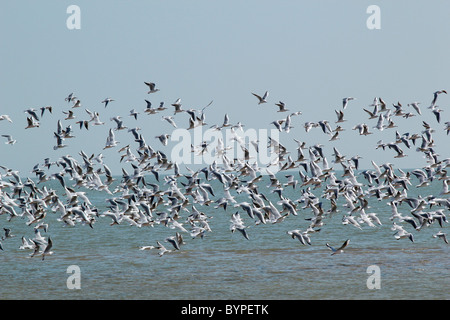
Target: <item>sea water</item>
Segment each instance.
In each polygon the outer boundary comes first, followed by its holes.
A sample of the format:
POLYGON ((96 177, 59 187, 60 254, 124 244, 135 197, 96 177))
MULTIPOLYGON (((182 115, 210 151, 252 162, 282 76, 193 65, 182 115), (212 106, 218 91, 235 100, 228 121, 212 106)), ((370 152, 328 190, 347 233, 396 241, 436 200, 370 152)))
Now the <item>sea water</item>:
MULTIPOLYGON (((140 246, 155 245, 157 240, 168 249, 174 249, 164 239, 178 231, 162 224, 138 227, 124 223, 111 226, 112 219, 98 216, 93 228, 80 224, 71 227, 58 220, 60 213, 49 210, 44 222, 50 226, 46 233, 41 229, 41 235, 53 238, 53 254, 45 257, 37 256, 30 258, 31 250, 19 250, 22 236, 34 238, 34 224, 27 226, 24 219, 17 217, 9 221, 6 214, 0 215, 0 228, 10 228, 15 237, 2 240, 3 249, 0 253, 0 299, 51 299, 217 300, 389 299, 450 299, 450 292, 450 245, 432 235, 441 230, 449 234, 448 223, 442 227, 436 222, 418 231, 405 222, 399 224, 414 235, 414 243, 407 239, 396 240, 393 235, 390 207, 383 201, 368 197, 370 208, 365 212, 376 212, 383 225, 372 227, 361 223, 362 230, 342 223, 342 217, 349 214, 339 198, 338 213, 326 214, 320 231, 310 235, 312 245, 304 245, 289 236, 286 231, 297 229, 306 230, 313 215, 311 209, 302 209, 304 203, 299 203, 297 215, 290 215, 282 222, 256 225, 246 212, 230 204, 227 209, 215 208, 215 203, 205 206, 194 203, 186 207, 191 212, 193 205, 208 216, 211 229, 203 238, 193 238, 187 233, 181 232, 186 243, 178 250, 167 253, 160 257, 157 250, 139 250, 140 246), (249 241, 239 233, 230 231, 230 217, 238 211, 248 228, 249 241), (368 286, 371 265, 379 269, 378 289, 368 286), (342 254, 332 255, 325 243, 337 248, 348 238, 351 242, 342 254), (79 288, 70 288, 71 266, 78 266, 79 288)), ((109 209, 106 199, 119 196, 91 190, 85 190, 94 207, 101 213, 109 209)), ((411 185, 407 196, 439 194, 443 183, 436 181, 425 190, 411 185)), ((276 204, 280 197, 266 187, 268 179, 264 178, 258 191, 265 194, 281 211, 281 206, 276 204)), ((295 200, 300 198, 302 187, 284 187, 283 196, 295 200)), ((221 183, 216 180, 209 181, 216 193, 212 200, 220 198, 221 183)), ((232 192, 237 201, 249 201, 248 194, 232 192)), ((50 181, 48 185, 62 195, 63 190, 57 181, 50 181)), ((190 213, 181 211, 179 221, 189 230, 186 218, 190 213)), ((404 215, 408 215, 411 209, 405 202, 398 209, 404 215)), ((329 208, 328 199, 321 199, 325 211, 329 208)), ((278 176, 282 184, 286 180, 282 171, 278 176)), ((160 211, 168 209, 161 204, 160 211)), ((433 207, 429 211, 441 208, 433 207)))

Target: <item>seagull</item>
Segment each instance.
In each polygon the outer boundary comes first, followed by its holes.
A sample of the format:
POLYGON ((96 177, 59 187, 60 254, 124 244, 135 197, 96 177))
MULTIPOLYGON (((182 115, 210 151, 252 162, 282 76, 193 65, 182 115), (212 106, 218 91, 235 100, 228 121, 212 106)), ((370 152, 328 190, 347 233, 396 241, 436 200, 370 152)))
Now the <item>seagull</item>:
POLYGON ((1 240, 3 241, 9 238, 15 237, 15 235, 11 234, 11 229, 7 228, 3 228, 4 230, 4 236, 2 236, 1 240))
POLYGON ((308 132, 312 129, 310 128, 318 127, 319 125, 318 123, 312 122, 306 122, 304 125, 305 131, 308 132))
POLYGON ((329 124, 329 121, 327 120, 322 120, 317 123, 319 124, 321 128, 324 133, 329 134, 333 131, 332 130, 329 124))
POLYGON ((117 146, 117 142, 118 143, 115 139, 115 137, 114 133, 112 129, 109 129, 109 134, 106 141, 105 147, 102 149, 106 149, 111 148, 117 146))
POLYGON ((379 129, 377 130, 383 131, 384 127, 383 122, 384 124, 384 118, 382 114, 380 114, 378 118, 377 125, 372 128, 374 128, 379 129))
POLYGON ((51 239, 49 236, 47 243, 47 245, 44 250, 42 254, 42 260, 44 260, 46 255, 50 255, 54 253, 51 250, 53 246, 53 244, 51 239))
POLYGON ((70 111, 63 111, 64 114, 67 114, 67 117, 63 120, 70 120, 75 119, 75 118, 74 114, 72 110, 68 110, 70 111))
POLYGON ((166 120, 169 123, 175 128, 177 128, 177 126, 174 120, 174 117, 172 116, 162 116, 162 120, 166 120))
POLYGON ((397 231, 394 235, 395 239, 399 240, 403 238, 409 238, 411 242, 415 243, 414 242, 414 238, 412 234, 401 228, 402 229, 397 230, 397 231))
POLYGON ((101 121, 100 122, 99 113, 97 112, 95 112, 92 117, 90 121, 93 121, 93 125, 102 125, 105 123, 101 121))
POLYGON ((406 154, 404 154, 404 152, 398 145, 394 144, 388 144, 387 146, 391 149, 392 149, 397 152, 397 155, 393 158, 401 158, 406 156, 406 154))
POLYGON ((172 106, 174 106, 176 108, 180 108, 182 106, 181 99, 182 98, 178 98, 173 104, 172 102, 172 106))
POLYGON ((222 125, 221 128, 223 128, 230 127, 231 125, 229 121, 229 117, 228 114, 225 114, 224 116, 224 120, 222 125))
POLYGON ((165 253, 172 252, 172 250, 169 250, 164 247, 158 240, 157 243, 157 247, 159 250, 158 254, 161 258, 165 253))
POLYGON ((168 242, 173 245, 173 246, 176 250, 180 250, 180 245, 178 241, 178 237, 174 236, 170 236, 165 239, 166 242, 168 242))
POLYGON ((22 237, 22 244, 19 248, 19 250, 25 250, 32 249, 35 247, 24 237, 22 237))
POLYGON ((72 107, 72 108, 76 108, 81 107, 81 101, 80 100, 76 100, 73 106, 72 107))
POLYGON ((55 132, 54 134, 57 140, 57 144, 52 148, 55 150, 60 149, 66 147, 68 146, 64 144, 63 145, 63 140, 64 140, 62 136, 59 134, 58 134, 55 132))
POLYGON ((148 94, 153 93, 160 91, 161 90, 157 89, 155 83, 151 82, 144 82, 149 88, 148 94))
POLYGON ((89 127, 89 121, 85 120, 82 121, 83 120, 77 121, 76 124, 79 124, 81 130, 83 127, 84 126, 88 131, 89 127))
POLYGON ((164 102, 160 102, 160 104, 156 110, 158 111, 162 111, 167 109, 168 108, 164 107, 164 102))
POLYGON ((131 116, 135 118, 136 121, 137 119, 137 115, 140 113, 138 112, 134 109, 133 109, 131 110, 130 111, 129 117, 130 116, 131 116))
POLYGON ((44 106, 46 107, 42 107, 40 108, 41 112, 41 117, 42 117, 46 109, 47 110, 51 113, 52 113, 52 106, 44 106))
POLYGON ((311 243, 309 237, 303 232, 301 232, 301 230, 296 229, 294 230, 287 231, 287 234, 291 236, 294 240, 296 238, 304 245, 308 244, 311 245, 311 243))
POLYGON ((419 104, 421 103, 417 102, 414 102, 410 103, 407 105, 413 107, 415 111, 416 111, 418 115, 421 115, 421 111, 419 107, 419 104))
POLYGON ((438 96, 438 95, 443 93, 447 94, 447 91, 445 90, 437 90, 439 91, 435 91, 433 95, 433 99, 430 106, 427 108, 432 109, 435 107, 438 96))
POLYGON ((447 239, 446 234, 441 231, 437 232, 439 233, 433 234, 433 238, 439 238, 443 239, 443 241, 447 244, 449 243, 447 239))
POLYGON ((343 98, 343 108, 344 110, 347 106, 349 102, 349 101, 354 100, 356 99, 352 97, 345 97, 347 98, 343 98))
POLYGON ((258 98, 258 105, 264 103, 268 102, 266 100, 269 94, 269 93, 267 90, 261 98, 261 96, 254 93, 251 94, 258 98))
POLYGON ((353 130, 358 130, 359 134, 362 135, 369 135, 373 133, 371 132, 370 132, 367 124, 363 123, 364 124, 359 124, 354 126, 352 129, 353 130))
POLYGON ((344 119, 344 114, 342 110, 335 110, 335 112, 337 116, 338 119, 337 119, 336 123, 339 123, 347 121, 344 119))
POLYGON ((347 247, 350 241, 349 239, 345 241, 342 246, 337 249, 336 249, 332 247, 327 243, 326 242, 326 246, 334 253, 330 254, 332 255, 338 254, 344 252, 344 248, 347 247))
POLYGON ((40 123, 36 121, 33 117, 27 117, 27 126, 24 128, 26 129, 39 127, 40 125, 40 123))
POLYGON ((104 103, 105 105, 105 109, 109 103, 113 101, 115 101, 115 100, 109 97, 105 99, 100 103, 104 103))
POLYGON ((65 101, 69 101, 68 102, 72 101, 75 97, 74 96, 73 97, 74 93, 70 93, 65 99, 65 101))
POLYGON ((117 131, 127 129, 129 128, 123 125, 123 120, 120 119, 122 119, 121 116, 118 116, 110 118, 111 121, 115 121, 117 126, 115 127, 117 128, 113 129, 117 131))
POLYGON ((438 123, 440 123, 441 116, 441 112, 444 110, 439 109, 436 105, 432 110, 432 111, 435 116, 438 123))
POLYGON ((5 144, 9 144, 12 145, 16 143, 16 140, 13 139, 11 135, 3 135, 1 136, 7 138, 7 142, 6 140, 5 144))
POLYGON ((168 134, 163 134, 159 136, 155 136, 155 138, 159 139, 159 140, 165 147, 168 143, 168 139, 170 138, 170 135, 168 134))
POLYGON ((377 118, 376 111, 372 112, 364 108, 363 109, 364 111, 369 114, 369 119, 375 119, 377 118))
POLYGON ((37 116, 36 111, 34 108, 30 108, 24 111, 24 112, 29 114, 29 116, 30 114, 33 119, 34 117, 34 120, 39 121, 39 117, 37 116))
POLYGON ((289 110, 285 108, 285 103, 281 101, 280 102, 275 104, 276 105, 280 108, 279 109, 277 112, 285 112, 289 111, 289 110))
POLYGON ((174 114, 184 112, 184 110, 182 108, 181 98, 178 98, 173 104, 172 102, 172 106, 176 108, 175 109, 174 114))
POLYGON ((0 115, 0 121, 5 120, 6 120, 11 123, 13 122, 10 117, 9 115, 0 115))
POLYGON ((147 105, 146 104, 146 109, 144 111, 145 113, 150 114, 156 114, 157 112, 158 111, 154 108, 152 108, 152 103, 150 101, 146 100, 145 101, 147 105))

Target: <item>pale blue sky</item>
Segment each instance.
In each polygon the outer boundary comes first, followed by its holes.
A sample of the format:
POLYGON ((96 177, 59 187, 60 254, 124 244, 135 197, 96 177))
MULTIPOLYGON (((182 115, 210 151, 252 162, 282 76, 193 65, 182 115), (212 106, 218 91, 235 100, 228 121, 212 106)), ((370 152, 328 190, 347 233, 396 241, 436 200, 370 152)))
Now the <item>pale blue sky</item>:
MULTIPOLYGON (((120 173, 117 149, 103 150, 108 130, 115 125, 109 117, 122 115, 128 127, 139 126, 148 144, 156 149, 167 150, 153 137, 172 129, 168 123, 161 121, 161 115, 147 116, 143 112, 147 98, 157 107, 162 100, 170 107, 163 115, 173 115, 171 104, 178 98, 182 99, 184 108, 201 108, 214 99, 205 116, 208 124, 221 124, 226 112, 233 123, 240 121, 248 128, 272 128, 269 122, 287 116, 276 112, 275 102, 283 101, 291 111, 302 111, 302 115, 293 119, 293 128, 289 135, 280 133, 280 141, 295 154, 295 138, 311 145, 318 143, 325 145, 326 155, 331 161, 332 146, 350 157, 358 154, 363 157, 362 166, 371 168, 370 161, 394 163, 403 168, 422 167, 426 164, 421 153, 404 148, 409 157, 394 161, 395 152, 375 150, 376 141, 392 142, 395 138, 395 129, 374 132, 372 136, 362 137, 350 128, 363 121, 373 127, 377 121, 368 119, 364 111, 375 97, 382 97, 390 107, 399 100, 407 111, 413 111, 407 104, 414 101, 421 102, 423 116, 406 119, 395 117, 399 132, 421 133, 423 120, 429 122, 435 130, 436 150, 442 158, 449 157, 448 140, 444 130, 444 122, 450 120, 448 109, 450 96, 440 95, 438 106, 445 111, 439 125, 428 109, 434 91, 442 89, 450 90, 450 43, 447 38, 450 33, 450 3, 446 1, 151 1, 7 1, 0 3, 1 66, 0 113, 10 115, 14 123, 0 122, 0 134, 12 134, 18 142, 11 147, 0 141, 1 164, 19 170, 25 175, 46 157, 56 160, 62 155, 71 154, 78 159, 77 153, 82 150, 89 154, 103 152, 108 166, 120 173), (64 119, 63 111, 71 108, 63 99, 72 91, 82 102, 82 108, 75 109, 77 120, 88 118, 84 108, 99 112, 104 126, 80 131, 74 120, 62 122, 64 126, 72 124, 76 138, 64 141, 69 147, 54 151, 54 133, 58 119, 64 119), (341 108, 343 97, 356 97, 345 111, 345 129, 339 141, 331 142, 318 128, 306 133, 302 125, 307 121, 329 120, 335 126, 335 110, 341 108), (44 114, 40 128, 25 130, 27 115, 22 111, 31 107, 37 108, 53 105, 53 115, 44 114), (70 30, 66 27, 67 7, 74 4, 81 8, 81 30, 70 30), (378 5, 381 10, 381 30, 369 30, 366 26, 368 5, 378 5), (268 103, 259 107, 250 92, 263 94, 267 89, 270 93, 268 103), (144 81, 153 81, 161 91, 148 96, 144 81), (127 115, 134 108, 141 112, 138 123, 127 115), (109 96, 116 100, 105 109, 100 101, 109 96)), ((120 132, 115 135, 121 146, 128 144, 135 146, 130 133, 120 132)), ((187 127, 188 114, 176 115, 178 126, 187 127)))

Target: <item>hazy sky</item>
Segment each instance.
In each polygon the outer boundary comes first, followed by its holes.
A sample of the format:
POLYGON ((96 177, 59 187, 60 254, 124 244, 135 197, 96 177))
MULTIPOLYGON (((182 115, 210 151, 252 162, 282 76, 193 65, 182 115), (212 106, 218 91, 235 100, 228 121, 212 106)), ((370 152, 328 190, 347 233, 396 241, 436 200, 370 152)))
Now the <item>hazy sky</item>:
MULTIPOLYGON (((164 148, 154 136, 173 131, 171 125, 161 120, 161 115, 173 115, 172 102, 181 97, 184 108, 200 109, 213 100, 213 104, 205 110, 207 125, 221 124, 226 112, 232 123, 241 122, 248 128, 274 128, 269 122, 286 117, 288 113, 277 113, 276 103, 283 100, 290 111, 301 111, 302 115, 293 118, 291 133, 280 132, 280 140, 295 156, 296 138, 310 145, 323 144, 329 161, 334 147, 349 157, 356 155, 362 156, 362 167, 371 168, 370 160, 393 163, 402 168, 423 167, 426 163, 422 153, 402 147, 409 156, 396 160, 394 150, 375 150, 377 141, 391 142, 395 140, 395 129, 402 133, 419 133, 423 130, 422 121, 428 122, 435 130, 434 137, 440 158, 449 158, 449 139, 444 130, 444 123, 449 120, 450 95, 440 95, 438 105, 443 111, 440 125, 428 108, 436 90, 450 90, 450 18, 450 1, 196 1, 19 1, 5 0, 0 3, 0 61, 1 65, 0 114, 9 114, 14 123, 0 121, 0 133, 12 135, 18 142, 12 146, 4 144, 4 137, 0 142, 0 163, 28 175, 34 165, 50 157, 54 162, 62 155, 70 154, 79 160, 78 152, 105 155, 105 163, 119 174, 121 166, 130 168, 129 164, 119 163, 118 148, 130 144, 133 151, 136 145, 127 131, 116 132, 119 147, 103 151, 109 128, 115 127, 110 117, 121 115, 129 128, 138 126, 147 143, 155 149, 165 150, 170 156, 171 144, 164 148), (380 131, 371 128, 377 124, 361 109, 369 107, 375 97, 382 97, 389 107, 400 101, 407 112, 415 112, 406 104, 416 101, 421 103, 422 115, 410 118, 393 117, 399 128, 380 131), (344 111, 346 120, 340 140, 332 142, 318 127, 306 133, 302 125, 308 121, 328 120, 334 129, 336 118, 335 110, 342 109, 342 97, 356 97, 344 111), (53 150, 56 140, 53 135, 59 118, 65 126, 72 124, 76 138, 66 140, 67 148, 53 150), (45 113, 38 128, 26 129, 25 109, 53 106, 53 114, 45 113), (84 109, 98 112, 105 125, 81 131, 74 121, 89 119, 84 109), (62 112, 72 108, 64 99, 71 91, 81 100, 82 108, 74 109, 77 120, 65 120, 62 112), (80 7, 80 29, 70 30, 65 22, 71 15, 66 10, 71 4, 80 7), (371 14, 365 11, 371 4, 380 7, 380 29, 369 29, 366 23, 371 14), (164 112, 156 115, 144 115, 145 99, 149 99, 156 108, 162 100, 170 108, 164 112), (352 126, 366 122, 374 133, 370 136, 359 136, 352 126), (269 93, 268 103, 259 106, 251 91, 262 95, 267 89, 269 93), (143 81, 155 82, 160 91, 149 95, 143 81), (127 115, 132 108, 141 112, 137 121, 127 115), (116 100, 105 108, 101 102, 107 96, 116 100)), ((179 127, 188 127, 188 114, 176 114, 175 119, 179 127)))

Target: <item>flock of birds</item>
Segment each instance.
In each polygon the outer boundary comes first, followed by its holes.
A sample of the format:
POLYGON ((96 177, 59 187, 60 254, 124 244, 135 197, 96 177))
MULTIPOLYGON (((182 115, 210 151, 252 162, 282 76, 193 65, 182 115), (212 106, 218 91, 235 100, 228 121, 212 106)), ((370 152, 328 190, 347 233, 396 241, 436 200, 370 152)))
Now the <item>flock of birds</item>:
MULTIPOLYGON (((388 143, 378 142, 376 148, 395 151, 394 159, 406 156, 404 149, 416 147, 415 151, 425 156, 427 164, 423 167, 406 172, 388 163, 378 165, 372 160, 373 170, 359 170, 359 156, 346 156, 333 147, 332 161, 337 168, 331 167, 325 153, 325 146, 318 144, 310 146, 297 139, 296 157, 279 141, 270 138, 267 148, 276 154, 277 175, 249 158, 247 151, 242 158, 229 159, 227 155, 228 148, 222 142, 213 147, 217 161, 195 171, 186 166, 186 173, 181 173, 179 165, 145 140, 138 127, 129 128, 121 115, 109 119, 116 125, 109 129, 104 149, 118 148, 120 162, 132 166, 132 174, 123 167, 121 177, 113 175, 104 160, 102 152, 90 156, 81 150, 79 161, 71 155, 65 155, 53 162, 49 156, 32 168, 34 179, 21 177, 19 171, 0 165, 0 215, 6 215, 8 221, 23 219, 35 235, 30 239, 23 235, 19 249, 31 251, 29 257, 40 256, 43 260, 55 250, 49 231, 48 215, 56 215, 58 222, 65 226, 85 225, 93 229, 98 219, 109 219, 111 226, 124 225, 143 227, 160 225, 173 231, 173 235, 158 241, 153 245, 141 245, 138 250, 156 250, 160 256, 181 250, 186 238, 203 238, 211 231, 210 216, 201 210, 205 206, 230 213, 230 232, 238 232, 247 240, 252 238, 248 229, 251 225, 276 224, 300 215, 307 221, 308 227, 285 231, 287 235, 305 245, 311 245, 313 235, 321 230, 325 223, 325 217, 338 216, 344 225, 362 230, 363 226, 376 227, 382 224, 377 213, 370 210, 370 201, 385 201, 390 208, 393 238, 414 240, 414 233, 437 223, 444 228, 450 206, 447 169, 450 165, 450 158, 441 159, 435 150, 434 128, 423 120, 423 130, 414 134, 395 131, 395 141, 388 143), (439 195, 412 197, 407 194, 411 187, 424 188, 437 181, 443 185, 439 195), (88 193, 95 190, 106 194, 107 210, 99 210, 99 206, 89 200, 88 193), (120 148, 115 135, 122 130, 129 132, 133 142, 120 148), (46 183, 49 179, 58 181, 62 189, 50 189, 46 183), (292 188, 297 198, 293 200, 286 195, 285 188, 292 188), (213 188, 213 181, 221 189, 213 188), (239 197, 248 197, 242 202, 239 197)), ((54 151, 67 147, 66 141, 74 137, 74 130, 89 130, 93 127, 107 125, 100 118, 99 111, 82 110, 81 100, 72 93, 65 98, 69 110, 62 111, 65 119, 58 119, 54 136, 55 140, 54 151), (81 114, 89 116, 87 120, 76 121, 81 114), (63 120, 70 123, 63 126, 63 120)), ((376 97, 371 105, 363 109, 377 123, 372 127, 365 123, 355 125, 351 128, 364 136, 395 128, 394 117, 408 118, 423 115, 418 102, 409 103, 406 108, 399 102, 389 108, 383 99, 376 97)), ((179 114, 188 114, 188 129, 206 125, 206 112, 211 103, 199 110, 184 108, 179 98, 168 107, 162 101, 156 109, 149 100, 145 99, 146 106, 143 112, 148 116, 162 113, 171 107, 174 113, 162 115, 162 120, 177 128, 179 114)), ((304 122, 305 133, 317 127, 330 137, 329 141, 337 140, 345 122, 345 113, 355 97, 343 98, 341 110, 336 110, 336 127, 332 128, 332 121, 304 122)), ((38 130, 43 116, 55 112, 51 106, 26 109, 26 130, 38 130)), ((209 127, 219 130, 231 129, 235 134, 234 139, 243 150, 262 148, 254 141, 246 142, 235 138, 243 123, 232 124, 226 113, 223 122, 209 127)), ((279 113, 288 113, 287 117, 270 123, 281 132, 289 132, 292 127, 292 117, 302 115, 300 111, 290 113, 283 101, 276 104, 279 113)), ((444 90, 435 91, 429 110, 434 114, 437 124, 441 124, 441 110, 437 104, 439 95, 448 93, 444 90)), ((203 141, 199 146, 191 145, 192 153, 201 154, 213 146, 203 141)), ((10 228, 4 227, 4 234, 0 242, 0 249, 4 250, 3 243, 16 236, 10 228)), ((332 255, 344 252, 351 240, 347 240, 337 249, 326 243, 332 255)), ((170 141, 170 134, 155 135, 155 142, 167 146, 170 141)), ((268 103, 269 92, 260 95, 253 93, 259 105, 268 103)), ((160 91, 153 82, 145 82, 149 95, 160 91)), ((134 109, 129 112, 130 122, 138 120, 141 113, 134 109)), ((5 143, 12 146, 17 142, 11 135, 4 134, 5 143)), ((448 243, 445 232, 440 231, 432 235, 448 243)), ((102 101, 105 109, 114 104, 115 99, 107 98, 102 101)), ((0 121, 13 122, 8 115, 0 115, 0 121)), ((445 122, 444 130, 449 134, 450 122, 445 122)))

